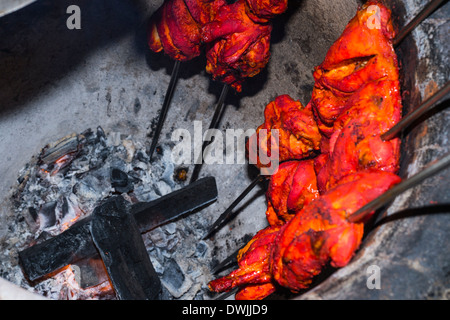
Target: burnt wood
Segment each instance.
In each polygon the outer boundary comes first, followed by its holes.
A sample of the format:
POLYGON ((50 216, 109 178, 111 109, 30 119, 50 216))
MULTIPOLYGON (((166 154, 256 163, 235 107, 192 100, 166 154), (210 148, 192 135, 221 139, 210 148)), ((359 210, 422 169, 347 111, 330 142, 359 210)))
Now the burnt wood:
MULTIPOLYGON (((46 241, 28 248, 19 253, 19 260, 25 275, 30 281, 34 281, 77 261, 87 258, 98 256, 98 252, 92 240, 90 232, 90 225, 92 221, 92 215, 76 223, 67 230, 59 235, 46 241)), ((182 216, 193 212, 215 201, 218 195, 216 182, 214 177, 206 177, 195 182, 185 187, 147 203, 138 203, 131 206, 130 211, 136 221, 139 231, 143 233, 182 216)))
POLYGON ((130 206, 128 202, 121 197, 117 196, 110 199, 101 206, 97 207, 94 211, 92 220, 90 224, 90 231, 94 242, 100 254, 114 288, 117 297, 122 300, 153 300, 158 299, 161 291, 161 284, 158 276, 151 262, 137 224, 133 216, 130 212, 130 206))

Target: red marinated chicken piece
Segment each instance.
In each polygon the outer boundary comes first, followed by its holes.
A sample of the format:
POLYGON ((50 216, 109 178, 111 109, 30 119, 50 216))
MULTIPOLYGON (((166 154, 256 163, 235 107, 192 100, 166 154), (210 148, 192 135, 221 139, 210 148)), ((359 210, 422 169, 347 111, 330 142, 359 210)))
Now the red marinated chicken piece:
POLYGON ((167 0, 154 14, 149 25, 148 40, 148 44, 151 50, 155 52, 163 51, 173 59, 181 61, 186 61, 196 57, 200 54, 202 44, 201 29, 203 25, 210 21, 221 7, 226 4, 226 0, 167 0))
POLYGON ((270 38, 272 27, 268 19, 285 11, 287 7, 287 0, 239 0, 235 3, 221 7, 214 19, 203 27, 203 41, 209 44, 206 55, 207 59, 206 71, 212 75, 213 79, 226 83, 233 87, 239 93, 242 89, 242 83, 245 78, 254 76, 260 72, 267 64, 270 56, 270 38))
POLYGON ((346 108, 346 103, 353 93, 369 82, 380 79, 398 81, 398 67, 396 55, 391 41, 395 35, 392 26, 390 11, 377 1, 368 1, 348 24, 341 36, 330 48, 322 64, 315 68, 314 76, 315 82, 312 97, 312 103, 317 120, 322 133, 329 137, 333 132, 333 123, 346 108))
POLYGON ((274 281, 294 292, 308 287, 314 277, 318 275, 327 263, 337 267, 342 267, 346 265, 360 245, 363 234, 363 221, 356 223, 347 222, 347 217, 360 208, 386 191, 394 185, 400 182, 400 178, 394 174, 385 172, 367 172, 357 173, 354 177, 348 176, 346 182, 329 191, 307 205, 283 226, 272 226, 258 232, 242 251, 242 255, 238 257, 239 268, 228 275, 210 282, 209 287, 212 291, 221 292, 230 290, 235 287, 240 287, 242 294, 236 295, 236 299, 253 299, 252 291, 259 300, 272 293, 275 289, 274 281))
POLYGON ((314 165, 314 160, 305 160, 303 161, 288 161, 280 164, 278 172, 271 176, 267 192, 266 194, 268 206, 266 213, 267 219, 270 225, 282 225, 293 217, 295 213, 301 209, 310 202, 319 196, 314 165))
POLYGON ((344 177, 349 174, 368 169, 374 169, 396 173, 399 169, 400 139, 396 138, 386 141, 381 140, 380 135, 395 125, 401 119, 401 100, 398 81, 389 81, 381 80, 371 82, 364 86, 349 99, 346 105, 347 110, 337 119, 334 125, 334 132, 330 140, 330 149, 329 158, 318 174, 318 186, 320 191, 324 191, 333 187, 344 177))
POLYGON ((246 299, 258 299, 267 295, 273 292, 275 288, 271 283, 271 276, 269 268, 269 258, 273 244, 279 228, 278 226, 272 226, 258 232, 253 238, 239 253, 237 257, 239 268, 226 276, 212 281, 208 285, 210 290, 218 292, 228 291, 237 286, 244 286, 240 296, 246 299))
MULTIPOLYGON (((250 139, 247 145, 247 149, 257 150, 257 148, 262 148, 263 154, 272 155, 272 152, 277 152, 279 157, 279 161, 293 160, 295 159, 299 160, 311 155, 320 148, 321 136, 313 116, 310 105, 305 107, 298 101, 293 100, 289 95, 281 95, 267 105, 264 112, 265 122, 256 129, 256 139, 250 139), (278 130, 278 145, 271 143, 275 140, 271 138, 272 130, 278 130), (261 132, 264 128, 266 133, 266 142, 261 136, 261 132)), ((250 160, 259 168, 266 166, 258 158, 250 160)), ((258 153, 252 152, 256 155, 258 153)))
MULTIPOLYGON (((289 161, 280 165, 278 173, 272 176, 267 196, 268 204, 267 217, 273 228, 281 228, 267 239, 275 242, 270 246, 267 242, 258 253, 263 258, 259 264, 241 265, 239 271, 223 278, 232 277, 233 281, 226 288, 212 287, 213 290, 230 289, 235 286, 243 287, 239 298, 252 298, 252 293, 259 298, 272 292, 274 282, 295 292, 308 287, 313 279, 329 263, 335 267, 346 266, 360 245, 363 234, 363 225, 372 214, 368 214, 357 222, 349 222, 348 217, 357 210, 382 194, 401 180, 395 173, 398 169, 400 142, 398 138, 383 142, 379 136, 400 121, 402 107, 399 86, 397 60, 391 42, 393 34, 389 10, 376 1, 369 1, 356 15, 337 42, 330 49, 324 62, 316 69, 315 76, 316 82, 311 103, 306 108, 312 106, 322 134, 321 148, 322 153, 313 160, 295 162, 289 161), (250 270, 252 274, 264 274, 264 280, 257 283, 247 281, 242 275, 247 275, 250 270), (307 184, 312 181, 318 182, 313 194, 319 190, 320 196, 307 199, 310 189, 307 184), (268 260, 266 250, 271 251, 268 260)), ((290 118, 296 112, 286 111, 288 115, 283 118, 281 108, 274 102, 266 106, 264 129, 280 128, 281 135, 287 127, 293 127, 290 118)), ((291 145, 291 140, 280 139, 279 151, 291 145)), ((299 147, 292 155, 297 157, 305 155, 299 147)), ((297 127, 305 129, 304 123, 297 123, 297 127)))
POLYGON ((394 185, 400 182, 400 178, 394 174, 385 172, 366 172, 357 174, 357 179, 352 181, 341 184, 312 202, 281 228, 275 241, 271 258, 271 270, 273 278, 281 285, 295 291, 309 287, 314 276, 318 275, 326 264, 330 262, 333 267, 342 267, 348 264, 355 251, 359 247, 363 234, 363 223, 352 223, 347 221, 347 217, 369 202, 378 197, 394 185))

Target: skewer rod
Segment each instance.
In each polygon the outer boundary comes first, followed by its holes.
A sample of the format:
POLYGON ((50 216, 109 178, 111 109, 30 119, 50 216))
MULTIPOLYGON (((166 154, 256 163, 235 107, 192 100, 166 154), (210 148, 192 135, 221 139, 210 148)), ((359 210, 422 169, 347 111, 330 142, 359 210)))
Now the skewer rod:
POLYGON ((394 126, 389 130, 385 133, 381 135, 381 139, 385 141, 393 138, 412 123, 419 118, 426 112, 436 103, 450 92, 450 81, 445 84, 445 86, 419 106, 418 108, 406 116, 394 126))
POLYGON ((367 213, 378 209, 385 205, 391 201, 396 197, 405 191, 420 184, 426 179, 434 175, 440 171, 450 166, 450 153, 442 158, 429 164, 427 167, 420 172, 396 185, 380 196, 367 204, 352 214, 348 217, 348 221, 353 222, 357 222, 364 218, 367 213))
MULTIPOLYGON (((225 104, 224 104, 229 88, 229 86, 225 84, 219 97, 218 101, 216 105, 215 112, 212 119, 210 124, 209 129, 217 129, 219 125, 221 119, 225 108, 224 109, 225 104)), ((191 183, 195 182, 198 179, 200 170, 203 162, 201 161, 197 161, 192 174, 190 182, 191 183)), ((212 141, 204 141, 202 145, 202 149, 200 157, 201 158, 206 148, 212 141)))
POLYGON ((159 117, 157 126, 152 142, 150 149, 149 156, 151 161, 155 149, 157 145, 161 132, 170 104, 178 77, 179 68, 181 64, 179 60, 176 60, 173 68, 170 81, 166 93, 164 101, 159 117))
POLYGON ((418 25, 439 7, 443 2, 448 1, 446 0, 432 0, 426 5, 422 11, 411 20, 398 34, 394 39, 393 42, 394 47, 398 46, 403 39, 418 25))
POLYGON ((221 215, 212 226, 207 233, 202 239, 202 240, 206 240, 207 239, 226 222, 231 217, 232 213, 232 211, 247 194, 261 181, 266 177, 258 173, 258 175, 251 183, 227 209, 221 215))

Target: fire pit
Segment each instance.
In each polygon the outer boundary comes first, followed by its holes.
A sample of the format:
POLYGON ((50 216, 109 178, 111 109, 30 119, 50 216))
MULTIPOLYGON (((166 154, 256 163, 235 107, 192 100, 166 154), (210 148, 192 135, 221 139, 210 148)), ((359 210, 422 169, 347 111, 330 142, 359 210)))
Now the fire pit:
MULTIPOLYGON (((0 277, 18 286, 52 299, 109 299, 115 297, 104 271, 89 278, 82 270, 102 270, 91 267, 95 262, 74 264, 53 276, 35 283, 26 279, 19 264, 18 252, 35 243, 40 243, 59 234, 74 224, 74 220, 94 211, 103 199, 122 193, 131 202, 151 201, 188 185, 183 176, 192 172, 193 166, 177 165, 170 156, 175 143, 170 137, 175 129, 184 129, 194 135, 193 121, 200 121, 207 128, 222 85, 211 80, 204 70, 204 56, 198 57, 180 70, 180 76, 154 161, 150 162, 146 155, 174 62, 162 55, 149 53, 145 41, 145 22, 149 15, 161 5, 162 1, 77 1, 81 11, 81 29, 67 29, 69 0, 55 2, 42 0, 0 19, 0 67, 2 71, 0 99, 0 147, 4 151, 0 161, 1 176, 0 243, 0 277)), ((299 295, 287 294, 281 298, 315 299, 347 299, 358 298, 381 299, 433 299, 448 298, 450 284, 447 242, 449 221, 449 213, 448 170, 397 198, 387 210, 388 218, 398 211, 408 218, 387 221, 369 232, 362 247, 349 266, 336 271, 332 270, 310 290, 299 295), (381 289, 371 289, 366 285, 368 268, 375 265, 381 269, 381 289)), ((214 278, 213 268, 266 225, 264 186, 256 188, 236 209, 241 213, 210 240, 200 241, 206 230, 258 173, 251 166, 235 163, 203 165, 200 177, 213 176, 217 180, 218 197, 215 203, 184 218, 163 225, 144 234, 143 239, 153 266, 162 282, 162 299, 211 299, 216 297, 207 290, 206 283, 214 278)), ((310 99, 313 81, 311 69, 321 62, 326 52, 356 11, 359 1, 305 1, 290 1, 288 11, 274 22, 270 63, 261 74, 244 82, 242 93, 229 94, 220 129, 253 129, 262 122, 264 106, 278 95, 288 94, 305 103, 310 99)), ((401 65, 404 111, 405 115, 448 81, 448 42, 450 8, 447 3, 418 27, 397 49, 401 65)), ((425 164, 449 151, 449 113, 444 103, 404 134, 401 170, 402 178, 415 173, 425 164)), ((427 1, 391 1, 396 26, 402 26, 414 16, 427 1)))

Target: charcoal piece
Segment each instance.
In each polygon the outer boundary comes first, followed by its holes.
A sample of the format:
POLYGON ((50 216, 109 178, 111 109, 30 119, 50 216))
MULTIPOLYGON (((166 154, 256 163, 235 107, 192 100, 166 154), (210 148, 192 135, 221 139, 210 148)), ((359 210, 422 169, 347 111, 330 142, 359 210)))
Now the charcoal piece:
POLYGON ((199 258, 200 258, 204 257, 207 251, 208 247, 205 242, 201 241, 197 244, 196 249, 195 256, 199 258))
MULTIPOLYGON (((90 216, 78 222, 59 235, 19 252, 19 260, 25 274, 29 280, 34 281, 67 265, 89 257, 93 257, 98 254, 89 232, 91 217, 90 216)), ((135 204, 131 207, 131 211, 135 218, 141 234, 184 215, 190 213, 216 201, 218 193, 216 182, 214 176, 200 179, 193 183, 185 187, 158 199, 147 203, 139 203, 135 204)))
POLYGON ((111 185, 115 190, 116 192, 123 193, 127 193, 133 190, 133 184, 130 180, 127 174, 121 170, 116 168, 112 168, 110 177, 111 181, 111 185))
POLYGON ((33 207, 29 207, 28 209, 30 217, 32 218, 32 220, 36 222, 38 218, 38 214, 37 210, 33 207))
POLYGON ((158 299, 161 291, 161 284, 158 276, 152 265, 139 230, 133 216, 130 212, 130 206, 122 197, 118 196, 110 199, 101 206, 97 207, 94 211, 90 229, 93 240, 96 246, 99 251, 117 296, 120 300, 153 300, 158 299))
POLYGON ((66 197, 62 197, 61 210, 61 218, 63 219, 69 212, 69 205, 68 201, 66 197))
POLYGON ((126 173, 121 170, 115 168, 111 170, 111 183, 113 187, 125 187, 128 183, 128 177, 126 173))
POLYGON ((106 140, 107 142, 107 138, 105 133, 102 127, 100 126, 98 127, 97 128, 96 134, 97 136, 97 142, 103 144, 101 145, 105 146, 107 145, 106 140))
POLYGON ((38 211, 33 207, 29 207, 28 210, 28 214, 24 214, 24 217, 27 224, 30 229, 31 232, 35 233, 38 231, 39 227, 38 222, 39 224, 38 217, 38 211))
POLYGON ((132 205, 132 211, 142 233, 153 229, 158 226, 176 219, 195 210, 198 210, 215 201, 218 195, 216 181, 214 177, 206 177, 196 181, 185 187, 147 203, 143 202, 132 205))
POLYGON ((82 199, 87 200, 100 200, 109 189, 110 186, 108 181, 104 181, 104 180, 96 177, 96 176, 92 174, 84 177, 80 182, 76 183, 72 189, 73 193, 82 199))
POLYGON ((19 252, 19 260, 25 274, 29 280, 33 281, 45 275, 60 269, 83 258, 95 256, 97 252, 90 235, 89 226, 90 218, 88 217, 76 223, 64 232, 57 236, 19 252))
POLYGON ((145 163, 149 163, 150 160, 147 154, 141 150, 140 150, 138 151, 137 151, 135 155, 135 159, 137 159, 137 160, 145 163))
POLYGON ((48 228, 53 226, 55 225, 57 220, 56 214, 56 210, 57 202, 55 201, 51 201, 53 202, 49 202, 42 205, 39 211, 38 216, 40 227, 42 229, 48 228))
POLYGON ((85 141, 85 144, 88 145, 92 145, 96 143, 97 137, 92 130, 92 129, 88 128, 90 129, 88 129, 81 133, 81 136, 83 136, 85 141))
POLYGON ((47 164, 52 164, 62 157, 71 154, 75 154, 79 152, 80 146, 79 138, 76 134, 72 134, 60 140, 53 144, 46 146, 42 151, 39 157, 40 163, 47 164))
POLYGON ((73 264, 78 266, 80 273, 79 284, 80 288, 85 289, 103 283, 109 279, 102 260, 99 255, 91 258, 83 259, 73 264))
POLYGON ((176 261, 172 259, 168 259, 166 263, 165 261, 164 268, 164 272, 162 276, 162 280, 163 279, 165 284, 177 289, 181 288, 185 280, 185 276, 183 272, 176 261))

